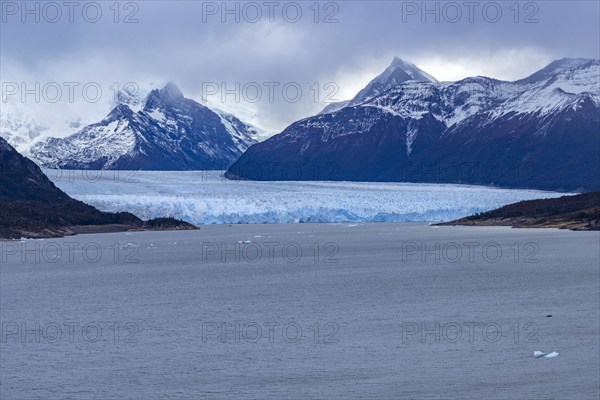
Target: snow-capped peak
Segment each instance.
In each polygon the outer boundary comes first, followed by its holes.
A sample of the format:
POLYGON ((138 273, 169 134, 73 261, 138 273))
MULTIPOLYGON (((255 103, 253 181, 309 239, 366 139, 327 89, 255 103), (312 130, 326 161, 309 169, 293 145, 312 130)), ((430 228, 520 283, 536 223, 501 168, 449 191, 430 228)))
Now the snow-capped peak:
POLYGON ((401 69, 413 78, 413 80, 420 81, 424 81, 439 82, 434 77, 422 70, 417 67, 417 66, 398 57, 394 57, 392 62, 386 70, 391 72, 390 73, 398 69, 401 69))
POLYGON ((147 96, 145 100, 145 108, 154 108, 158 104, 172 104, 177 103, 185 99, 183 94, 176 84, 172 82, 168 82, 163 88, 159 89, 155 89, 150 92, 147 96))
POLYGON ((51 138, 45 141, 34 144, 31 149, 31 155, 43 165, 54 168, 99 169, 149 169, 162 170, 211 169, 224 169, 236 160, 242 152, 257 142, 261 132, 258 128, 247 124, 230 114, 217 113, 191 99, 185 98, 177 86, 172 81, 161 89, 153 89, 143 102, 143 109, 137 112, 132 110, 128 104, 118 103, 102 121, 85 127, 76 133, 63 139, 51 138))
POLYGON ((533 83, 542 81, 561 72, 571 69, 579 67, 589 62, 594 61, 593 59, 581 58, 562 58, 562 59, 553 61, 548 65, 542 69, 527 77, 517 82, 520 83, 533 83))
POLYGON ((350 101, 349 106, 354 106, 372 98, 403 83, 409 81, 432 82, 436 83, 437 80, 411 63, 405 61, 397 57, 395 57, 387 68, 379 75, 375 78, 350 101))

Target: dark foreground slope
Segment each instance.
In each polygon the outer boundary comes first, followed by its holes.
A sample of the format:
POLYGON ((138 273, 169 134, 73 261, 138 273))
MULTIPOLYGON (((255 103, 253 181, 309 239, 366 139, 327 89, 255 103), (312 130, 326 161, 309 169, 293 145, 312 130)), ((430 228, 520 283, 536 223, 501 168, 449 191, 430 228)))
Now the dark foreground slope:
POLYGON ((145 222, 130 213, 106 213, 84 203, 73 199, 59 189, 47 178, 36 164, 21 155, 4 140, 0 137, 0 239, 12 239, 24 237, 40 238, 45 237, 56 237, 89 231, 99 232, 108 231, 143 230, 195 229, 193 225, 172 219, 163 219, 145 222))
POLYGON ((439 225, 503 226, 540 228, 544 227, 577 230, 600 230, 600 191, 572 196, 564 196, 559 198, 524 201, 502 207, 498 209, 439 225))

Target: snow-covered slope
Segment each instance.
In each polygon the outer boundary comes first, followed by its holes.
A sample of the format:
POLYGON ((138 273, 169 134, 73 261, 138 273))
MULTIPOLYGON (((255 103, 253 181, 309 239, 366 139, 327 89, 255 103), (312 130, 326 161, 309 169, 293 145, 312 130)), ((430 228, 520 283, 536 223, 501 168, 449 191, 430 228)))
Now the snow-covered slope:
POLYGON ((483 77, 468 78, 457 82, 406 81, 364 102, 296 122, 278 135, 248 150, 228 171, 227 177, 265 180, 315 179, 314 172, 327 163, 329 173, 319 179, 433 182, 460 182, 567 190, 600 188, 598 173, 600 114, 599 60, 561 60, 533 79, 509 82, 483 77), (463 172, 445 176, 440 170, 445 171, 447 166, 465 165, 477 166, 479 172, 463 172), (285 166, 291 164, 304 167, 293 176, 275 165, 285 166), (491 174, 484 171, 492 167, 502 172, 491 174), (413 172, 407 173, 407 162, 413 165, 413 172), (523 173, 522 166, 527 164, 528 172, 523 173), (435 173, 426 173, 430 168, 435 173))
POLYGON ((554 61, 547 66, 531 75, 516 82, 524 84, 540 82, 552 77, 556 74, 566 70, 575 68, 594 60, 583 58, 565 58, 554 61))
POLYGON ((175 84, 169 83, 163 88, 153 90, 142 100, 128 92, 118 96, 113 110, 100 122, 86 126, 78 132, 64 139, 52 138, 35 144, 30 150, 31 156, 44 166, 52 168, 179 170, 196 169, 223 169, 232 164, 239 155, 258 140, 263 133, 255 127, 244 123, 231 114, 213 111, 190 99, 186 99, 175 84))
MULTIPOLYGON (((529 78, 524 81, 519 81, 513 85, 514 91, 519 93, 510 97, 493 111, 493 116, 496 117, 512 113, 519 114, 536 114, 540 117, 571 108, 576 109, 580 107, 582 101, 589 100, 600 106, 600 84, 599 80, 600 72, 600 60, 589 60, 585 62, 579 62, 573 65, 562 60, 568 67, 559 70, 553 69, 554 73, 543 79, 536 80, 532 83, 525 83, 529 78)), ((575 60, 582 61, 580 58, 575 60)))
POLYGON ((231 135, 240 150, 244 151, 252 144, 263 141, 272 136, 273 134, 265 130, 248 123, 242 121, 230 113, 217 109, 212 109, 221 119, 221 121, 231 135))
POLYGON ((347 107, 351 100, 346 100, 344 101, 336 102, 328 104, 319 114, 327 114, 335 112, 347 107))

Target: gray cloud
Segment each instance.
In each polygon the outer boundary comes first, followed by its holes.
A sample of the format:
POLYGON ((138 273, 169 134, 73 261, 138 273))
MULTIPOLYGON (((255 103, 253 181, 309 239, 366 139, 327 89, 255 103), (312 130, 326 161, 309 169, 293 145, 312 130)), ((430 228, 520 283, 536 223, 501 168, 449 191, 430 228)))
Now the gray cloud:
MULTIPOLYGON (((35 23, 33 14, 27 14, 23 24, 21 2, 2 1, 1 72, 3 82, 74 82, 98 82, 108 97, 113 83, 135 82, 145 89, 173 79, 187 96, 201 101, 203 88, 225 85, 229 89, 246 86, 246 100, 256 97, 256 85, 263 89, 259 102, 239 101, 230 93, 222 103, 222 92, 208 97, 209 104, 235 113, 253 123, 272 130, 281 130, 289 123, 320 111, 326 95, 333 93, 332 81, 339 88, 333 99, 349 98, 386 67, 394 55, 409 60, 441 80, 453 80, 472 75, 485 75, 503 79, 522 78, 554 60, 563 57, 599 58, 599 3, 594 1, 519 2, 516 9, 513 2, 419 2, 370 1, 320 2, 317 24, 313 2, 280 2, 275 9, 274 20, 270 21, 265 1, 236 3, 239 10, 252 19, 258 4, 263 15, 255 24, 228 14, 224 24, 220 15, 207 15, 204 11, 221 8, 222 2, 153 1, 121 2, 116 24, 113 2, 98 2, 103 14, 97 23, 87 22, 95 17, 92 2, 81 2, 69 22, 68 9, 59 1, 62 15, 56 23, 47 22, 55 16, 52 8, 43 9, 45 3, 39 3, 40 21, 35 23), (302 97, 296 103, 294 87, 290 84, 287 101, 282 87, 292 83, 302 89, 302 97), (295 4, 301 4, 302 17, 293 24, 295 4), (131 12, 138 23, 123 23, 131 12), (273 98, 269 98, 269 85, 277 84, 273 98), (339 22, 323 23, 327 15, 339 22), (10 4, 20 7, 13 16, 10 4), (81 11, 87 5, 88 14, 81 11)), ((72 103, 43 101, 27 105, 27 110, 45 119, 67 120, 81 114, 84 123, 108 112, 108 100, 90 104, 80 97, 72 103)), ((30 10, 38 3, 29 2, 30 10)), ((227 3, 231 10, 235 3, 227 3)))

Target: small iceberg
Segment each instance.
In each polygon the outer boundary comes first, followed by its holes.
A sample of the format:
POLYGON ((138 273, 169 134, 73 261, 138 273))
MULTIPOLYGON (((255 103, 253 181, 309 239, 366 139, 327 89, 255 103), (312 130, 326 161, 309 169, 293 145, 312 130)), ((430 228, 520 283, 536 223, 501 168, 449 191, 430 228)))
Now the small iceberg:
POLYGON ((554 358, 558 356, 560 354, 557 352, 553 352, 546 354, 540 351, 534 351, 533 353, 533 357, 536 358, 544 357, 545 358, 554 358))

